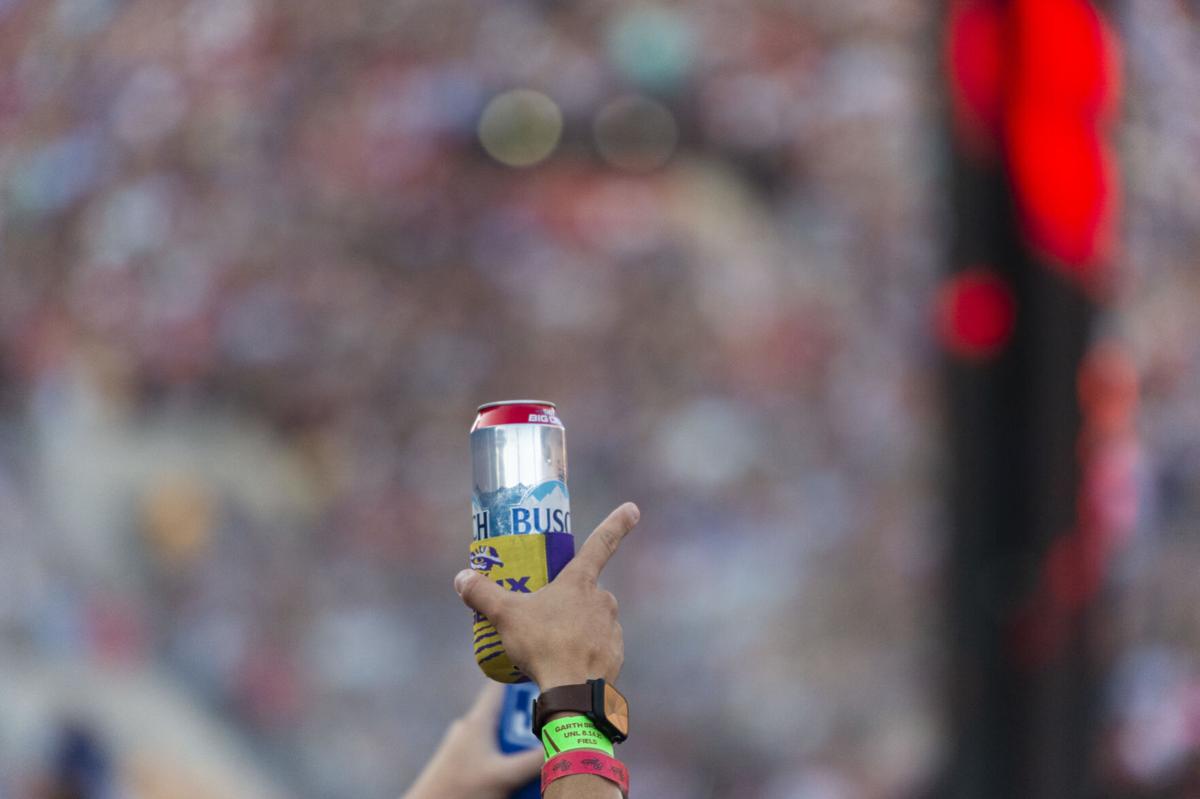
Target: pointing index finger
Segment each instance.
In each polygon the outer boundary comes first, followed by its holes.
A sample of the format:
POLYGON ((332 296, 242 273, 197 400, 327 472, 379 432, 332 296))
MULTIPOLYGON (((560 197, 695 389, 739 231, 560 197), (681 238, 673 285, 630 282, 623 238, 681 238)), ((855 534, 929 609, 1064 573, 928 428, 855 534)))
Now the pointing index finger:
POLYGON ((627 502, 616 509, 592 532, 568 568, 593 581, 597 580, 608 561, 617 550, 621 542, 637 523, 640 517, 640 511, 634 503, 627 502))

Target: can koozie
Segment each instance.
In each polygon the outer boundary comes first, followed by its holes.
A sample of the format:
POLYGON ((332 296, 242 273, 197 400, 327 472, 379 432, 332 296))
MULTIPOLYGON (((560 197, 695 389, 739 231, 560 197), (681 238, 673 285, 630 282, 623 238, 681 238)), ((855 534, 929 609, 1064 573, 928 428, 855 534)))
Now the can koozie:
MULTIPOLYGON (((470 567, 507 590, 519 593, 531 593, 544 586, 570 561, 574 554, 574 539, 570 533, 532 533, 522 535, 510 534, 473 542, 470 549, 470 567)), ((525 682, 527 678, 513 664, 503 646, 499 633, 485 615, 474 613, 473 648, 477 662, 486 675, 495 680, 507 683, 525 682)))

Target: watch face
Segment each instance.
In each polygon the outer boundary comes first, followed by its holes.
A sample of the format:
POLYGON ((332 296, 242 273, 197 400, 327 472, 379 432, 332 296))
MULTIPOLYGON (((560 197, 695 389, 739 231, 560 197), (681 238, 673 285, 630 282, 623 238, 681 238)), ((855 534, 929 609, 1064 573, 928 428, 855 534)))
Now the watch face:
POLYGON ((604 713, 607 720, 622 736, 627 736, 629 728, 628 705, 624 697, 610 685, 604 684, 604 713))

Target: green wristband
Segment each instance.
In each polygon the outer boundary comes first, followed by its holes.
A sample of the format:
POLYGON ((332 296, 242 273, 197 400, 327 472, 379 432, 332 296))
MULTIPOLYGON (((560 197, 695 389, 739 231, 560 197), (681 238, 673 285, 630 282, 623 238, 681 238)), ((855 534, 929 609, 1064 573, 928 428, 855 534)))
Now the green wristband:
POLYGON ((580 749, 588 749, 601 751, 610 756, 614 755, 613 744, 594 724, 588 717, 580 715, 557 719, 545 723, 541 732, 541 736, 547 760, 563 752, 580 749))

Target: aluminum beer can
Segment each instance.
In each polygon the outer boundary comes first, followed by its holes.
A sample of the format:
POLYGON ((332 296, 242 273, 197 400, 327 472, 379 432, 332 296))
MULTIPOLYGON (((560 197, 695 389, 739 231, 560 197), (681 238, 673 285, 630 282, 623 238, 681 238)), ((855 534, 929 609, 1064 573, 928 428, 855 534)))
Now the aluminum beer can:
MULTIPOLYGON (((470 436, 473 469, 472 536, 469 561, 470 567, 507 590, 529 594, 551 581, 574 555, 567 477, 565 430, 553 403, 535 400, 516 400, 480 405, 470 436)), ((486 617, 476 612, 473 621, 473 647, 477 662, 486 675, 499 682, 516 683, 528 680, 510 660, 496 629, 486 617)))

